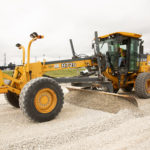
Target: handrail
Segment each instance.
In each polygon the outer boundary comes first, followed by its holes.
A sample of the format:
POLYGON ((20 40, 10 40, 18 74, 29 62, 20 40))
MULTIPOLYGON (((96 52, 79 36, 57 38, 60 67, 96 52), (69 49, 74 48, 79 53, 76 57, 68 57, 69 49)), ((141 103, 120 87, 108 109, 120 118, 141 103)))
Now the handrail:
POLYGON ((25 62, 25 50, 24 46, 20 45, 22 44, 17 43, 16 46, 17 47, 20 49, 22 49, 23 55, 23 60, 22 61, 24 62, 22 62, 24 66, 25 62))
POLYGON ((34 39, 30 40, 30 41, 28 45, 28 49, 27 58, 27 72, 29 72, 30 68, 29 70, 30 58, 30 50, 32 42, 36 41, 35 40, 44 38, 44 36, 40 35, 39 35, 36 33, 32 33, 30 36, 34 39))
POLYGON ((23 60, 22 61, 24 62, 22 62, 24 66, 25 62, 25 50, 24 46, 21 46, 20 49, 22 49, 23 55, 23 60))

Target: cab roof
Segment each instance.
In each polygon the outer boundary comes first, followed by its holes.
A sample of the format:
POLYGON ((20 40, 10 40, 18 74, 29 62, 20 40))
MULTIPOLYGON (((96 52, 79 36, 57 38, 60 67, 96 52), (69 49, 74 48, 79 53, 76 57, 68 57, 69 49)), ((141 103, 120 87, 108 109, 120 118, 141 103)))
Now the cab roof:
POLYGON ((98 37, 101 39, 102 39, 106 38, 110 36, 119 34, 123 36, 136 38, 140 38, 142 35, 134 33, 124 32, 116 32, 102 36, 98 37))

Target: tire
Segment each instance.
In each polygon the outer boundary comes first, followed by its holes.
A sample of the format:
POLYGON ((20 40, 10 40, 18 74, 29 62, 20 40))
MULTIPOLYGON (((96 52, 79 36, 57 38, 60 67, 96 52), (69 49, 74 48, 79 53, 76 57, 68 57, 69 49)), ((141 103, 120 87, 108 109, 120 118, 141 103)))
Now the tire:
MULTIPOLYGON (((16 108, 17 108, 21 107, 19 105, 19 95, 15 94, 17 93, 11 93, 13 92, 9 91, 8 92, 4 94, 5 98, 10 105, 16 108)), ((4 80, 5 84, 10 85, 11 81, 9 80, 4 80)))
POLYGON ((50 78, 44 77, 41 77, 33 79, 26 84, 22 90, 19 99, 20 107, 24 114, 30 119, 37 122, 43 122, 51 120, 55 118, 61 110, 63 105, 64 95, 61 88, 56 81, 50 78))
POLYGON ((150 90, 147 89, 150 88, 150 73, 140 73, 137 77, 135 83, 135 89, 136 95, 140 98, 145 98, 143 99, 150 98, 150 90))
POLYGON ((133 88, 134 85, 132 84, 130 84, 121 89, 125 92, 131 92, 133 88))
POLYGON ((14 107, 17 108, 21 107, 19 105, 19 95, 15 94, 17 93, 13 93, 9 91, 5 94, 5 97, 8 103, 14 107))

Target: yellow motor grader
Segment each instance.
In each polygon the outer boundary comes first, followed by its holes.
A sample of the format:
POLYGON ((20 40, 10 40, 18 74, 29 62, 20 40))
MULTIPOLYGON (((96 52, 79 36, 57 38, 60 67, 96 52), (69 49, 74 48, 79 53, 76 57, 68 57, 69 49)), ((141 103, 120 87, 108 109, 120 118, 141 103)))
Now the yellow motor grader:
POLYGON ((135 104, 138 104, 134 98, 127 95, 113 94, 117 93, 120 88, 124 91, 129 92, 134 88, 137 95, 141 98, 150 98, 150 55, 144 54, 143 51, 143 40, 141 39, 141 35, 132 33, 122 32, 117 32, 103 36, 98 37, 97 31, 95 33, 95 37, 93 41, 92 47, 94 50, 93 56, 81 55, 76 55, 72 41, 71 39, 70 42, 73 55, 72 59, 53 61, 48 62, 44 60, 41 62, 30 63, 30 48, 32 43, 38 39, 42 39, 44 37, 34 32, 29 36, 32 38, 28 45, 27 56, 27 62, 25 62, 25 48, 20 44, 15 45, 20 49, 22 49, 23 55, 23 64, 14 68, 13 76, 10 76, 2 71, 2 70, 10 67, 0 66, 0 93, 4 93, 7 100, 12 106, 16 107, 20 107, 21 109, 27 117, 35 121, 40 122, 48 121, 52 119, 61 111, 63 104, 64 95, 59 83, 70 83, 74 86, 78 86, 83 88, 85 90, 92 90, 105 91, 101 94, 112 95, 125 98, 135 104), (59 78, 54 78, 49 76, 43 75, 48 71, 76 68, 82 68, 86 68, 86 71, 82 71, 79 76, 66 78, 67 77, 59 78), (120 50, 125 54, 121 57, 120 50), (5 84, 5 80, 9 80, 9 83, 5 84))

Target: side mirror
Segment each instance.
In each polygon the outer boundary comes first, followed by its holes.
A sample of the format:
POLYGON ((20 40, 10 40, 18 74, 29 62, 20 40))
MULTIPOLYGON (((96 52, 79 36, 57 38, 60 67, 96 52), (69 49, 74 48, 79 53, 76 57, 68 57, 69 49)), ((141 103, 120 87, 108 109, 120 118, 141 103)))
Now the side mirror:
POLYGON ((144 41, 141 41, 140 46, 140 54, 143 54, 144 52, 144 46, 143 45, 144 41))
POLYGON ((144 52, 144 46, 142 44, 140 47, 140 54, 143 54, 144 52))

